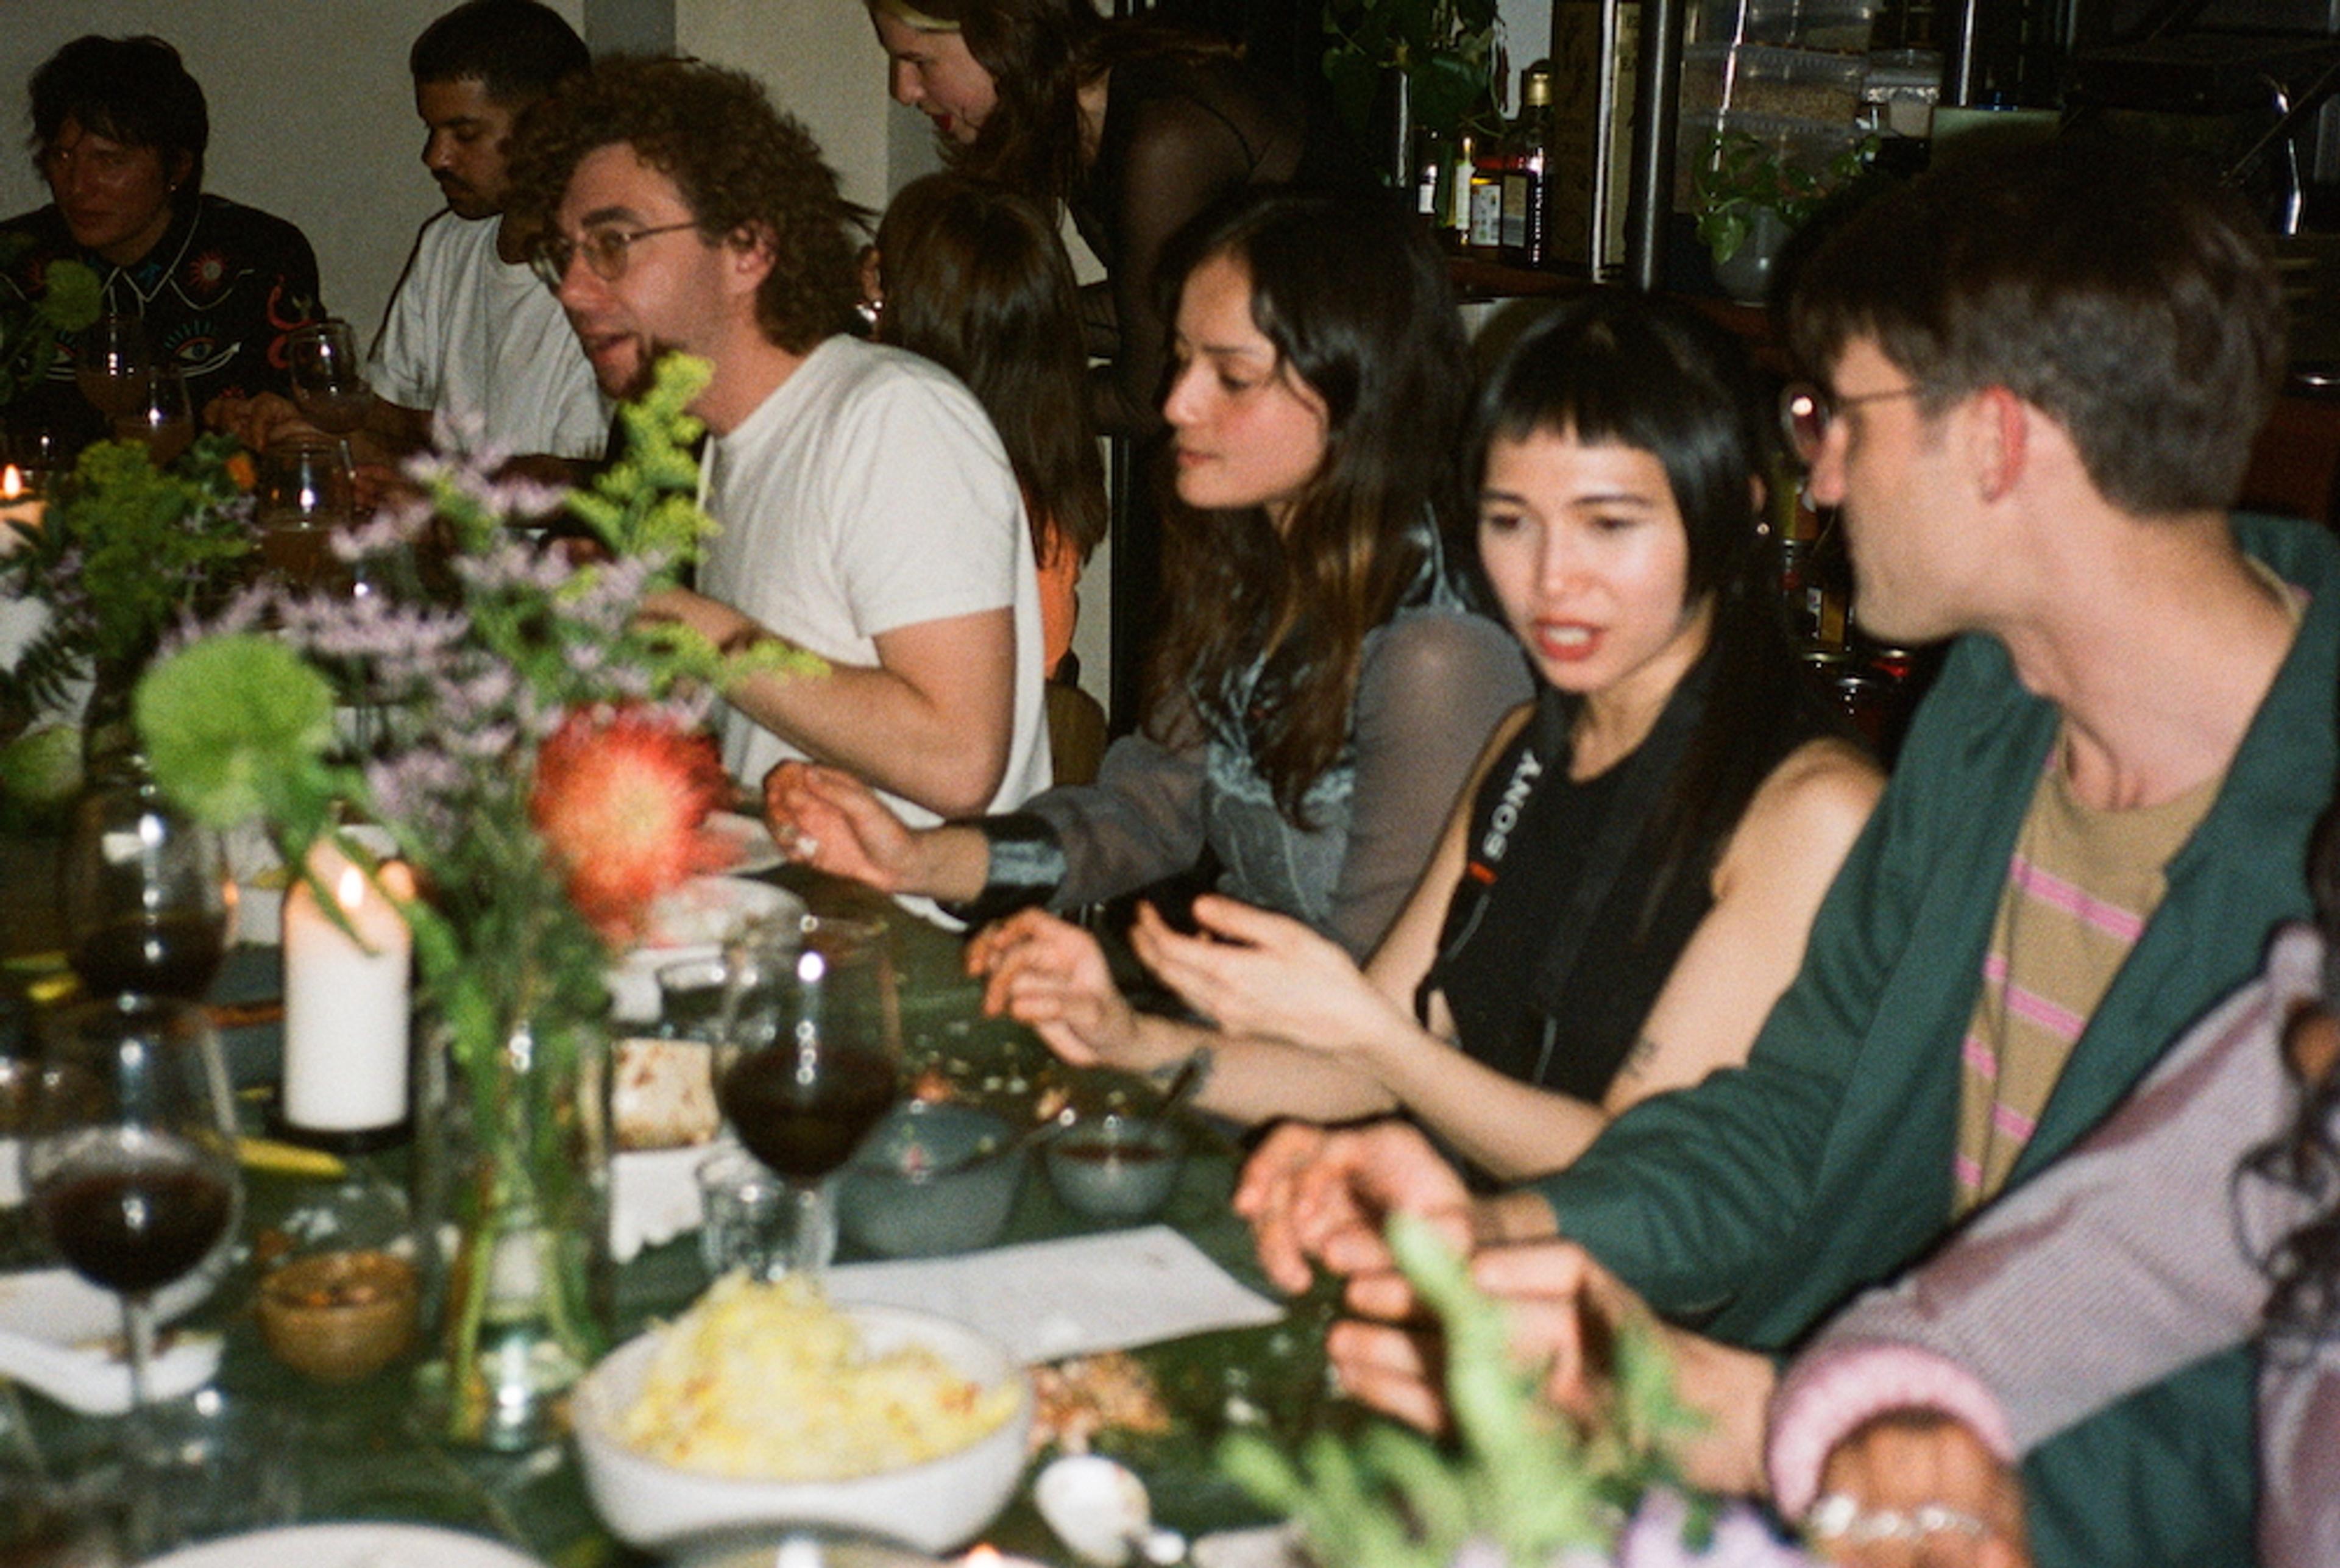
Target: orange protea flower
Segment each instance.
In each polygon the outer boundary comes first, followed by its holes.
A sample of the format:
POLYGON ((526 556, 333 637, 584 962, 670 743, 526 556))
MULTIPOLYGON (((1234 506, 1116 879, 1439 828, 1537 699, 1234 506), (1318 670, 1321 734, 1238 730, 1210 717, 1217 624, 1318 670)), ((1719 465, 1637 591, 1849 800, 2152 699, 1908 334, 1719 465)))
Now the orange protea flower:
POLYGON ((655 897, 711 866, 710 845, 699 830, 704 819, 724 800, 729 784, 709 737, 686 729, 669 714, 640 708, 599 708, 573 712, 540 749, 530 804, 531 819, 567 874, 571 902, 608 940, 622 944, 637 936, 655 897))

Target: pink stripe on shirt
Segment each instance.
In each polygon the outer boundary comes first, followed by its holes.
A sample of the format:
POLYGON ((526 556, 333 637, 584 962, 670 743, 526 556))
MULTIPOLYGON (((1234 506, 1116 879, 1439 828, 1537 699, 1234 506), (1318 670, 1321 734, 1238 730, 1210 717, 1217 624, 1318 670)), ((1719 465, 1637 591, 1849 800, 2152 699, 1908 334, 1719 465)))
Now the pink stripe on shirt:
POLYGON ((2062 911, 2126 944, 2134 945, 2144 928, 2145 919, 2129 910, 2102 902, 2067 880, 2047 872, 2019 854, 2014 857, 2010 870, 2011 881, 2023 894, 2041 903, 2062 911))

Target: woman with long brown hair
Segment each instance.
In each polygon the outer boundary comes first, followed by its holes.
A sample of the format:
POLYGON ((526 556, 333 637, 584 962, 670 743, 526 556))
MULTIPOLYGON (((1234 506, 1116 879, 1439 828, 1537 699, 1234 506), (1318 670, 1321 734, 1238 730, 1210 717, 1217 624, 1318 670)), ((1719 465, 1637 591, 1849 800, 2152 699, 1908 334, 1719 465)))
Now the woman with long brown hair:
POLYGON ((1177 368, 1165 408, 1175 447, 1166 525, 1167 614, 1151 670, 1147 724, 1110 749, 1096 786, 1050 790, 1016 815, 911 833, 850 778, 822 768, 784 766, 766 782, 778 836, 801 858, 890 891, 955 899, 974 920, 1034 903, 1070 908, 1136 889, 1215 857, 1226 892, 1295 917, 1355 955, 1373 949, 1427 860, 1441 822, 1495 720, 1530 691, 1518 645, 1466 603, 1447 545, 1460 515, 1456 453, 1469 376, 1461 329, 1438 253, 1384 203, 1262 192, 1205 216, 1172 252, 1177 368))

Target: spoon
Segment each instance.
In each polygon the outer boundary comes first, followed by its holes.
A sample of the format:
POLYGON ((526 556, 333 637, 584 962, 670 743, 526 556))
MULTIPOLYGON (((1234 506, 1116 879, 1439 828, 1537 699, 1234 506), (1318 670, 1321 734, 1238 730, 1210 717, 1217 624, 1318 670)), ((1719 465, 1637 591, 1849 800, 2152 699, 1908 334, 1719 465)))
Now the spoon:
POLYGON ((1178 1532, 1152 1524, 1149 1497, 1142 1481, 1125 1466, 1100 1454, 1062 1456, 1043 1468, 1034 1485, 1034 1501, 1045 1522, 1076 1556, 1097 1568, 1123 1568, 1133 1553, 1153 1568, 1169 1568, 1185 1559, 1188 1543, 1178 1532))

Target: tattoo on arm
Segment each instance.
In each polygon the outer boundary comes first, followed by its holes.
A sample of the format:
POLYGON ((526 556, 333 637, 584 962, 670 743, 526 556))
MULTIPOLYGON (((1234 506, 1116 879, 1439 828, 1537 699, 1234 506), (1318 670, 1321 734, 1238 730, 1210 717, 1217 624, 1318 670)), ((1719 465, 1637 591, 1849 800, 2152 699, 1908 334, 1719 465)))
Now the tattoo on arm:
POLYGON ((1618 1077, 1639 1077, 1644 1074, 1659 1053, 1659 1043, 1646 1035, 1637 1039, 1625 1057, 1618 1070, 1618 1077))

